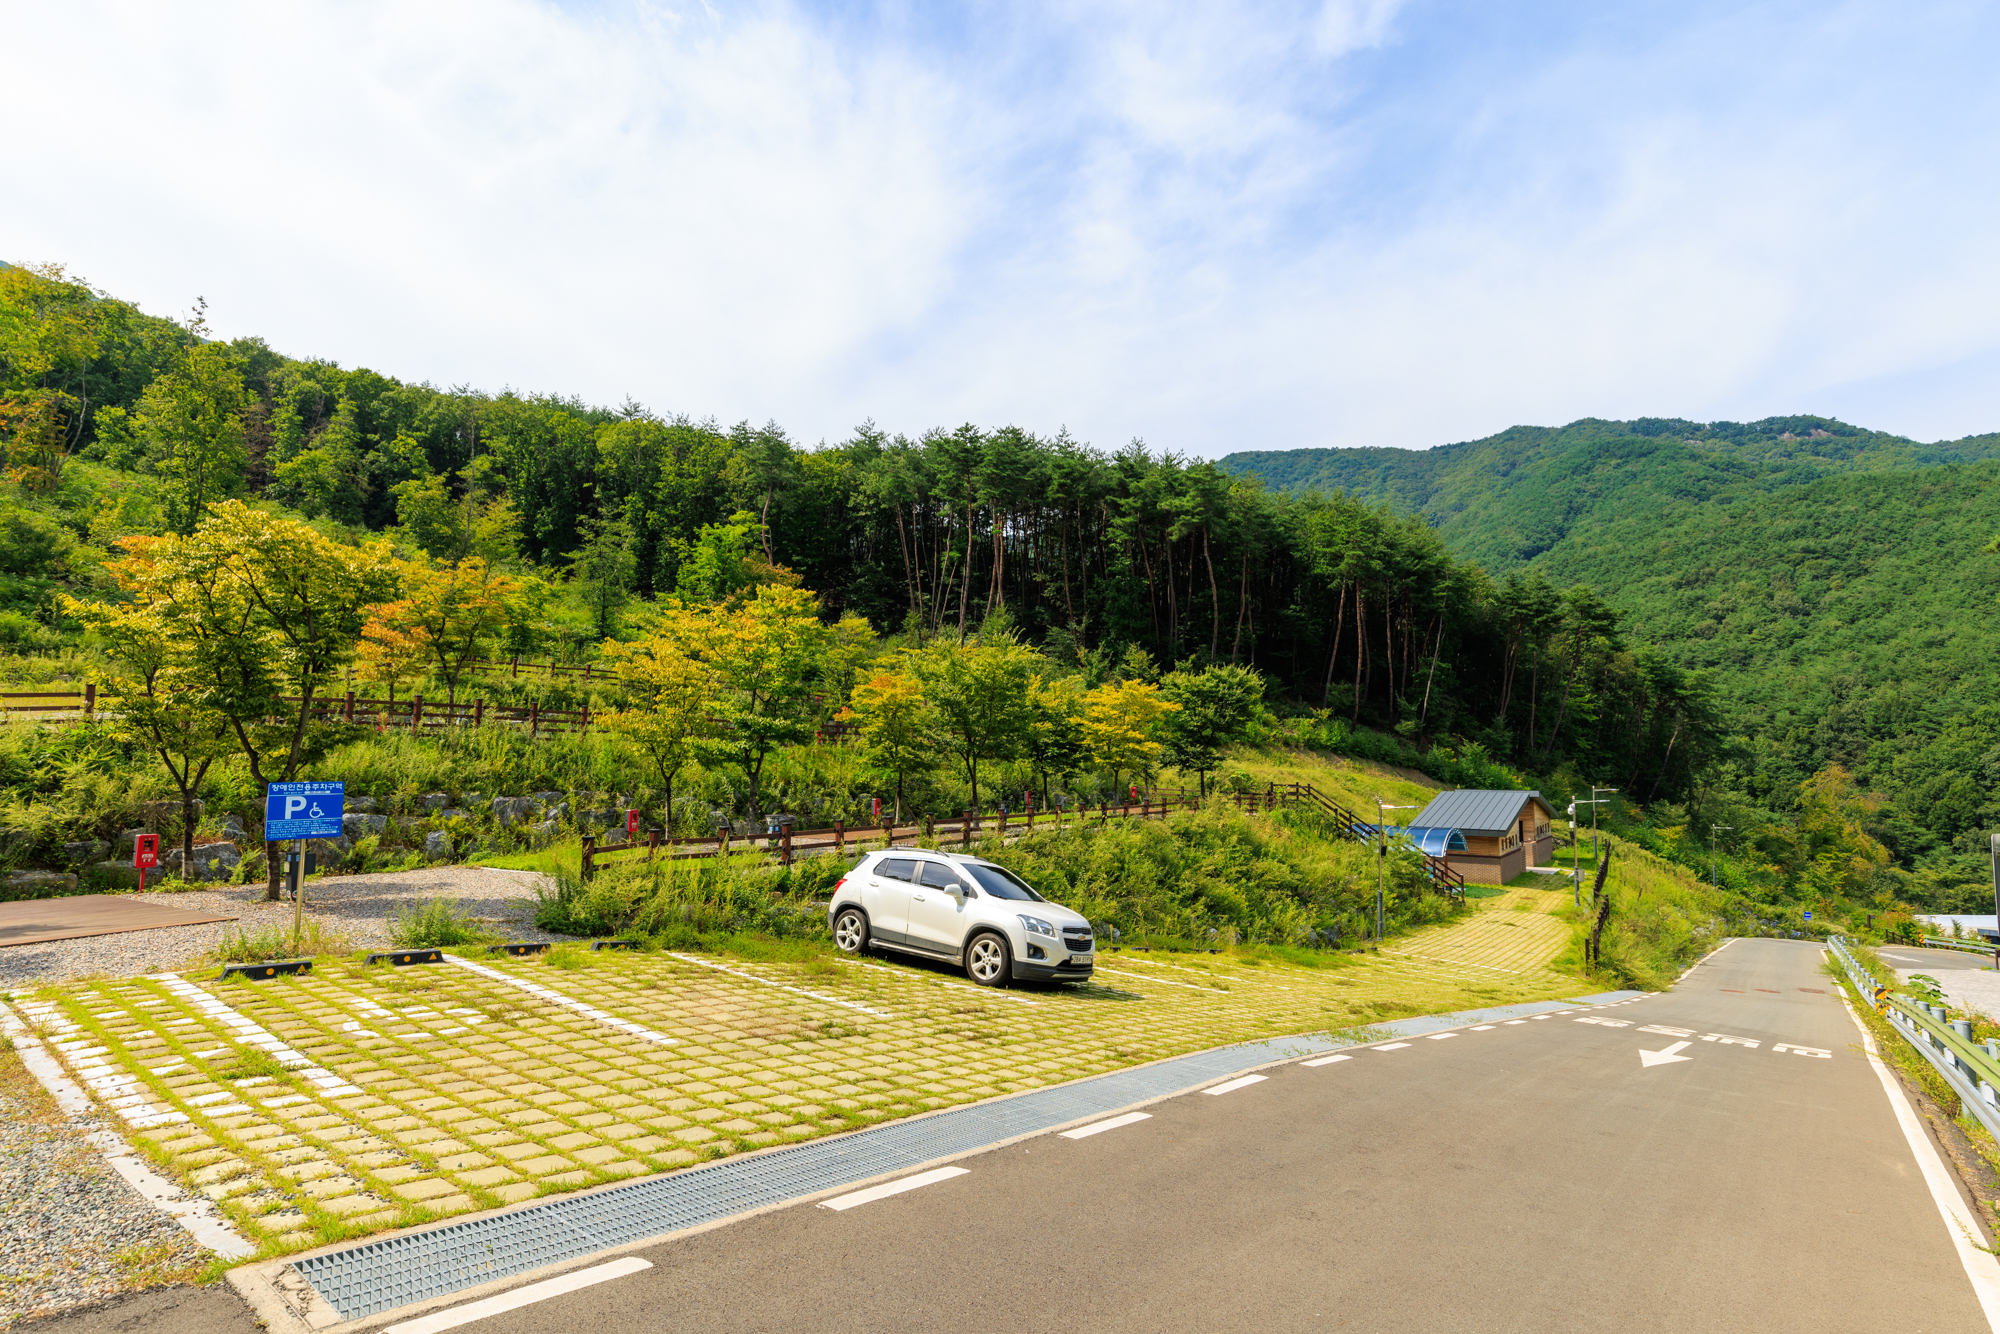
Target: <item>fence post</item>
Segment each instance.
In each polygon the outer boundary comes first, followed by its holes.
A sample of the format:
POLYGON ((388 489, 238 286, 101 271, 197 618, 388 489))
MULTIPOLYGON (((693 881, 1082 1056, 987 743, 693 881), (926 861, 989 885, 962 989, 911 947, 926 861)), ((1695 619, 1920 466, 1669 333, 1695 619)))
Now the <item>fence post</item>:
POLYGON ((539 707, 538 701, 531 701, 529 718, 531 733, 531 740, 538 738, 539 707))
POLYGON ((580 880, 587 883, 594 875, 594 861, 596 838, 594 834, 583 834, 581 842, 580 880))
POLYGON ((587 730, 590 720, 590 710, 587 702, 581 706, 579 725, 579 731, 587 730))
POLYGON ((1007 826, 1008 814, 1003 804, 998 813, 998 833, 1004 840, 1007 830, 1007 826))
POLYGON ((93 717, 96 698, 96 683, 86 683, 84 690, 84 712, 87 719, 93 717))
POLYGON ((844 821, 836 819, 834 826, 837 856, 844 857, 844 821))
POLYGON ((969 846, 972 826, 972 811, 968 809, 961 814, 961 846, 969 846))
POLYGON ((663 830, 657 826, 648 829, 648 846, 649 852, 648 861, 652 860, 661 846, 663 830))
POLYGON ((354 719, 356 696, 354 691, 350 690, 346 692, 343 717, 346 722, 352 723, 354 719))
POLYGON ((483 722, 484 699, 475 699, 474 716, 473 721, 476 729, 482 726, 483 722))
POLYGON ((421 695, 414 695, 412 699, 411 714, 411 727, 414 732, 421 729, 422 721, 423 700, 421 695))
POLYGON ((519 670, 519 659, 518 655, 514 655, 510 661, 510 679, 517 679, 519 670))
POLYGON ((791 866, 793 861, 792 842, 792 824, 788 821, 783 821, 781 825, 781 864, 787 867, 791 866))

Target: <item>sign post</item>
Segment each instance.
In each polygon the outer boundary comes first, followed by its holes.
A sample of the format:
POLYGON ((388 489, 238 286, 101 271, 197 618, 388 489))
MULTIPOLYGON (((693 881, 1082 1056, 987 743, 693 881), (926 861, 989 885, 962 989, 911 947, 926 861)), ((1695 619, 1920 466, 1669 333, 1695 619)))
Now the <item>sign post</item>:
POLYGON ((265 837, 267 841, 295 840, 290 877, 295 906, 294 949, 299 949, 303 917, 304 842, 308 839, 340 837, 344 807, 344 782, 309 782, 271 783, 268 788, 265 816, 265 837))
POLYGON ((158 846, 159 834, 145 833, 136 835, 132 866, 138 871, 138 892, 144 892, 146 870, 159 866, 158 846))

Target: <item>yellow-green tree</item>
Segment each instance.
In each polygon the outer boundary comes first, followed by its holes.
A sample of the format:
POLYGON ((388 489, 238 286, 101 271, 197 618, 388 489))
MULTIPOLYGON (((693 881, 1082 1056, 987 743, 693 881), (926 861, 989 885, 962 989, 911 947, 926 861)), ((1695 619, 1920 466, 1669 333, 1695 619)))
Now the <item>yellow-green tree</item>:
POLYGON ((435 566, 423 561, 399 562, 404 594, 401 615, 406 626, 417 635, 437 673, 447 684, 448 702, 455 703, 457 685, 508 622, 511 604, 520 587, 517 580, 492 568, 483 557, 471 556, 452 565, 435 566))
POLYGON ((752 809, 761 812, 761 778, 764 765, 773 748, 810 741, 822 706, 814 690, 832 631, 819 619, 816 596, 802 589, 764 585, 756 588, 752 596, 735 607, 671 607, 662 614, 659 633, 711 674, 714 686, 712 709, 717 724, 711 737, 697 742, 697 750, 740 768, 748 782, 752 809))
POLYGON ((0 268, 0 474, 32 491, 55 488, 88 409, 86 373, 103 346, 95 313, 102 308, 96 294, 55 266, 11 266, 0 268))
POLYGON ((1085 688, 1081 677, 1064 677, 1045 682, 1038 677, 1033 681, 1030 692, 1031 715, 1023 752, 1041 782, 1043 805, 1050 804, 1050 779, 1065 779, 1087 767, 1091 755, 1085 727, 1085 688))
POLYGON ((206 340, 205 307, 199 306, 168 368, 148 384, 132 416, 134 431, 148 451, 162 479, 161 491, 168 527, 183 535, 192 534, 209 504, 229 496, 238 484, 244 457, 242 414, 252 401, 238 371, 233 353, 224 345, 206 340))
POLYGON ((855 688, 847 715, 859 722, 871 766, 892 777, 895 785, 895 823, 902 823, 907 778, 937 766, 936 715, 919 681, 905 673, 883 673, 855 688))
POLYGON ((116 700, 112 729, 132 743, 152 753, 166 770, 181 800, 183 868, 191 865, 196 824, 195 805, 211 765, 237 748, 228 717, 217 709, 200 673, 190 670, 192 655, 178 626, 154 604, 86 604, 64 594, 62 601, 65 611, 83 623, 102 643, 123 670, 105 682, 106 693, 116 700))
POLYGON ((632 645, 606 641, 602 655, 631 690, 636 705, 603 715, 602 725, 629 739, 652 763, 661 780, 664 792, 663 825, 671 836, 673 824, 673 789, 677 776, 695 756, 698 743, 710 734, 710 697, 713 687, 708 669, 684 652, 671 636, 656 636, 632 645))
POLYGON ((969 644, 936 640, 908 657, 909 670, 917 679, 937 715, 939 737, 967 775, 974 810, 979 808, 979 771, 982 762, 1013 758, 1024 744, 1033 715, 1030 703, 1037 659, 1032 651, 1005 638, 990 644, 969 644))
POLYGON ((1162 743, 1156 739, 1164 718, 1181 707, 1164 698, 1156 685, 1140 680, 1126 680, 1101 686, 1085 695, 1084 734, 1094 762, 1112 772, 1115 785, 1122 782, 1123 773, 1150 774, 1162 751, 1162 743))
MULTIPOLYGON (((317 748, 309 726, 320 696, 336 682, 353 656, 370 609, 392 598, 396 585, 393 557, 384 542, 358 548, 345 546, 309 527, 232 500, 213 504, 192 534, 125 540, 126 554, 109 568, 133 602, 156 609, 175 629, 182 655, 176 662, 213 709, 224 717, 259 785, 294 780, 317 748)), ((267 850, 267 899, 278 896, 278 859, 267 850)))

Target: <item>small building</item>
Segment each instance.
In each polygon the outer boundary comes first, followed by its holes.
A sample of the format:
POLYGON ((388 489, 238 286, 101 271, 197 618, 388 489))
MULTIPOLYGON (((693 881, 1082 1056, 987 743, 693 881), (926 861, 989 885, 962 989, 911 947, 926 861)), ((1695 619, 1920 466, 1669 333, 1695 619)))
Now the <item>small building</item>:
POLYGON ((1464 789, 1439 793, 1410 823, 1407 833, 1428 849, 1434 842, 1450 867, 1472 883, 1505 884, 1524 872, 1530 866, 1547 865, 1554 852, 1553 809, 1538 791, 1464 789))

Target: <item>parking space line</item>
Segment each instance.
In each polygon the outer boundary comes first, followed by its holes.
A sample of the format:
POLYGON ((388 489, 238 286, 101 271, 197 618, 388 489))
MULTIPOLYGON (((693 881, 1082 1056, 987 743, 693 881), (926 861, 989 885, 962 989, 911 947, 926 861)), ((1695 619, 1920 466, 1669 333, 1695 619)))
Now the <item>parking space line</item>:
POLYGON ((1145 1120, 1150 1118, 1151 1114, 1140 1112, 1133 1112, 1059 1133, 1060 1137, 1078 1140, 1145 1120))
POLYGON ((847 1194, 820 1203, 820 1207, 836 1211, 842 1211, 962 1175, 968 1174, 969 1169, 948 1166, 847 1194))
POLYGON ((1110 968, 1100 964, 1096 966, 1096 971, 1136 978, 1143 982, 1156 983, 1215 994, 1221 988, 1197 986, 1167 979, 1110 968))
POLYGON ((678 1040, 663 1033, 615 1016, 563 994, 511 975, 446 953, 446 961, 484 977, 518 989, 536 997, 583 1015, 605 1025, 663 1045, 677 1045, 678 1040))
POLYGON ((1256 1083, 1265 1081, 1268 1077, 1260 1074, 1251 1074, 1202 1090, 1209 1095, 1220 1096, 1247 1087, 1256 1083))
POLYGON ((1353 1059, 1348 1054, 1335 1054, 1300 1062, 1304 1066, 1310 1068, 1318 1067, 1333 1063, 1353 1059))
POLYGON ((893 1018, 890 1014, 856 1002, 844 1000, 817 992, 766 979, 744 971, 675 952, 667 951, 666 956, 691 964, 719 971, 764 985, 864 1013, 879 1018, 893 1018))
POLYGON ((382 1334, 433 1334, 529 1305, 653 1267, 647 1260, 628 1256, 600 1265, 573 1272, 492 1297, 386 1327, 382 1334))

